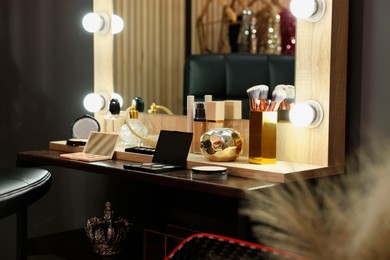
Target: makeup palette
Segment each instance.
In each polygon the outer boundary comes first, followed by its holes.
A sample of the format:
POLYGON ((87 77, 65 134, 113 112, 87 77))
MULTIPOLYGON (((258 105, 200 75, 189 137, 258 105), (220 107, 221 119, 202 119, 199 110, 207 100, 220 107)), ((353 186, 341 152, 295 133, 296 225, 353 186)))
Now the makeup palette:
POLYGON ((153 157, 152 162, 130 162, 123 165, 124 169, 140 171, 154 173, 160 173, 177 170, 184 169, 186 168, 186 162, 188 154, 192 139, 192 133, 175 131, 161 130, 154 153, 153 157))
POLYGON ((136 147, 131 147, 125 148, 125 152, 129 152, 145 154, 152 155, 154 154, 155 150, 154 148, 141 146, 134 146, 136 147))
POLYGON ((170 171, 175 170, 181 169, 183 168, 177 165, 172 165, 160 163, 149 162, 145 162, 143 163, 133 163, 124 165, 124 168, 127 169, 142 171, 154 173, 158 173, 170 171))
POLYGON ((108 133, 91 131, 82 152, 68 153, 61 154, 60 158, 90 162, 108 160, 112 159, 120 135, 113 133, 108 133))

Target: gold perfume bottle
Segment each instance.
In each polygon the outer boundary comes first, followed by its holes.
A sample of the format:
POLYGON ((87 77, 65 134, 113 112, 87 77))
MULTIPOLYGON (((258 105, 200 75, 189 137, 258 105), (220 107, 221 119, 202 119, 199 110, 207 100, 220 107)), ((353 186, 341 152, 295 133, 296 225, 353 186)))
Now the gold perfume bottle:
POLYGON ((276 147, 277 125, 277 112, 271 112, 266 111, 262 112, 254 111, 250 111, 249 132, 249 162, 257 164, 276 164, 276 147))

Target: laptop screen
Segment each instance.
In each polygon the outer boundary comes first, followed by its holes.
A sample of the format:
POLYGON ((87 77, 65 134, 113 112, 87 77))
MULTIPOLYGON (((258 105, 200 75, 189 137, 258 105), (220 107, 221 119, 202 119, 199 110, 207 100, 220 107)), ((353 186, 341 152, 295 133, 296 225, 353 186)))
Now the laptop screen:
POLYGON ((189 150, 192 140, 192 133, 186 132, 173 131, 161 130, 159 136, 155 151, 153 158, 153 162, 168 164, 174 165, 185 166, 189 150))

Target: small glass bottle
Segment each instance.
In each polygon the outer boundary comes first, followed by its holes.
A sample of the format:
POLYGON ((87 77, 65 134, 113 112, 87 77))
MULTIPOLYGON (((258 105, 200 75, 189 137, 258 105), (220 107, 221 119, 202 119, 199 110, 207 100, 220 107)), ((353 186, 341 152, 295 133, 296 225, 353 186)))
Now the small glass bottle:
POLYGON ((134 105, 136 110, 139 112, 144 112, 144 102, 142 98, 137 96, 132 100, 132 105, 134 105))
POLYGON ((121 127, 125 124, 125 120, 124 119, 120 114, 120 104, 118 100, 113 98, 110 102, 109 109, 110 113, 108 116, 104 117, 104 126, 103 131, 106 132, 110 132, 119 133, 121 129, 121 127))
POLYGON ((141 140, 139 137, 135 136, 133 132, 134 132, 140 136, 147 136, 148 134, 147 128, 140 122, 138 112, 136 108, 134 104, 130 107, 129 114, 128 124, 123 125, 121 128, 121 132, 120 132, 122 140, 125 146, 131 147, 136 146, 142 146, 141 140), (131 127, 131 129, 128 128, 131 127))

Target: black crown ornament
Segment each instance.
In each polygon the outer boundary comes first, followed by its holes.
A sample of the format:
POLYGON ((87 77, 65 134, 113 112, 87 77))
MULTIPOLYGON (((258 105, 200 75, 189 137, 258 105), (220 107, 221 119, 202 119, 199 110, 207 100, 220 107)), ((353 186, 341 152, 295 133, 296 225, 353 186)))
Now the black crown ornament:
POLYGON ((103 218, 93 217, 88 219, 85 228, 86 234, 93 246, 93 250, 96 254, 103 255, 114 255, 122 252, 123 244, 127 239, 130 227, 129 221, 125 219, 119 218, 114 219, 114 212, 111 208, 111 203, 106 201, 105 206, 104 214, 103 218))

